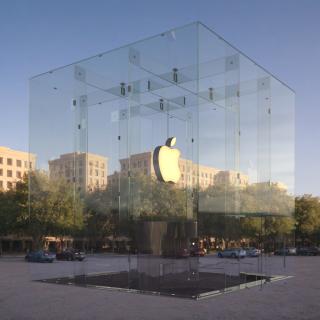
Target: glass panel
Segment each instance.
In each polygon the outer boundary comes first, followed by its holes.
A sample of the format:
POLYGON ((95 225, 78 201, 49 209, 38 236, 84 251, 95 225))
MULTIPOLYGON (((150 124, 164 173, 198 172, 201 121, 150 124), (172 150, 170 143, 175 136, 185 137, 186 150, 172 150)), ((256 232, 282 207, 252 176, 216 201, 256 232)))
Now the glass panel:
POLYGON ((131 45, 129 49, 129 94, 130 108, 129 141, 131 169, 130 174, 130 213, 136 230, 137 264, 131 271, 131 284, 137 283, 139 290, 156 291, 169 294, 174 293, 190 279, 197 277, 197 259, 189 256, 189 249, 192 239, 196 237, 196 214, 193 203, 196 181, 191 179, 194 165, 194 145, 197 138, 196 134, 197 124, 194 114, 197 99, 196 92, 197 79, 195 78, 197 65, 197 25, 192 25, 187 27, 165 33, 149 41, 131 45))

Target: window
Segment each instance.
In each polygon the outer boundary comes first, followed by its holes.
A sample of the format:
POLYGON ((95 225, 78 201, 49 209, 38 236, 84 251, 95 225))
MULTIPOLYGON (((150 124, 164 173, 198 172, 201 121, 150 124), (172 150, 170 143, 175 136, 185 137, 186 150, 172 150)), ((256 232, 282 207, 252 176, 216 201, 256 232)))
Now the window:
POLYGON ((7 177, 12 177, 12 170, 7 170, 7 177))
POLYGON ((126 168, 126 164, 124 163, 122 163, 122 170, 125 170, 126 168))
POLYGON ((139 159, 138 164, 138 168, 142 167, 141 166, 141 161, 139 159))
POLYGON ((0 169, 0 176, 3 176, 3 169, 0 169))
POLYGON ((7 182, 7 187, 8 189, 12 189, 13 185, 12 182, 7 182))
POLYGON ((16 165, 17 167, 21 167, 22 165, 22 161, 20 160, 16 160, 16 165))
POLYGON ((99 167, 99 161, 96 161, 96 165, 95 163, 96 167, 99 167))
POLYGON ((102 171, 101 174, 102 177, 104 177, 104 171, 102 171))
POLYGON ((3 157, 0 157, 0 164, 3 164, 3 157))
POLYGON ((21 172, 19 171, 16 172, 16 177, 20 179, 22 178, 21 172))
POLYGON ((27 168, 28 168, 28 162, 26 161, 24 161, 24 167, 27 168))
POLYGON ((144 167, 147 167, 147 162, 148 161, 144 160, 144 167))
POLYGON ((3 181, 0 181, 0 190, 4 189, 3 188, 3 181))
POLYGON ((12 159, 11 158, 7 158, 7 165, 10 165, 11 167, 12 163, 12 159))
POLYGON ((93 170, 91 168, 89 173, 91 177, 93 174, 93 170))
POLYGON ((99 174, 98 170, 96 168, 95 172, 95 176, 98 176, 99 174))
POLYGON ((101 167, 100 165, 101 169, 102 169, 106 168, 105 167, 104 163, 101 163, 101 167))

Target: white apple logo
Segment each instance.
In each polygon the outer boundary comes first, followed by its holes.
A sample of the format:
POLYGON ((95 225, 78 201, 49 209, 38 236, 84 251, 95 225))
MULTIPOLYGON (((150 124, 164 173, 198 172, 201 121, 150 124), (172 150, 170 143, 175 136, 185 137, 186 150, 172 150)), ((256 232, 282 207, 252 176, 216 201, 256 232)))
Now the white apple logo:
POLYGON ((179 181, 181 174, 179 167, 179 163, 180 151, 177 149, 172 149, 176 142, 176 137, 171 137, 167 139, 165 146, 159 146, 154 150, 153 159, 154 169, 158 180, 165 182, 177 183, 179 181))

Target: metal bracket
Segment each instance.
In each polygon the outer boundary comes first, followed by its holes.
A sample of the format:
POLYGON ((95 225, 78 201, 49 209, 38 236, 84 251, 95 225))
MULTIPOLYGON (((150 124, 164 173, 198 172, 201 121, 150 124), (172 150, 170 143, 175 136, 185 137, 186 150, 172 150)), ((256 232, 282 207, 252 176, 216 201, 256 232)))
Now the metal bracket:
POLYGON ((213 100, 213 89, 211 86, 209 89, 209 99, 212 100, 213 100))
POLYGON ((161 99, 159 100, 160 104, 159 106, 161 111, 165 110, 164 109, 164 106, 163 99, 161 99))
POLYGON ((173 73, 173 81, 176 83, 178 83, 178 69, 176 68, 174 68, 172 69, 173 73))
POLYGON ((130 48, 129 51, 129 62, 135 65, 140 66, 140 52, 133 48, 130 48))
POLYGON ((265 78, 261 78, 257 80, 258 91, 259 90, 265 90, 270 89, 270 77, 263 77, 265 78))
POLYGON ((120 94, 123 96, 127 95, 126 94, 125 83, 120 83, 120 94))
POLYGON ((81 95, 80 98, 80 105, 79 103, 80 107, 86 107, 87 105, 87 95, 81 95))
POLYGON ((86 80, 86 73, 85 69, 77 65, 74 68, 74 75, 75 79, 80 81, 85 82, 86 80))
POLYGON ((237 54, 230 56, 226 57, 225 64, 225 69, 226 71, 230 71, 234 70, 239 69, 239 54, 237 54))

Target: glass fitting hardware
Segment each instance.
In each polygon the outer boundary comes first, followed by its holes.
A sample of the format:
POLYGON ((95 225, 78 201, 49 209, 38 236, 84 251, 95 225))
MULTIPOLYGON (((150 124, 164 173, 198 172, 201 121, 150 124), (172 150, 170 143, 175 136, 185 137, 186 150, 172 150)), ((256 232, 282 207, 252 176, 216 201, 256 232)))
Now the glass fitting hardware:
POLYGON ((120 91, 121 95, 125 96, 125 83, 120 83, 120 91))
POLYGON ((209 88, 209 99, 212 100, 213 100, 213 88, 209 88))
POLYGON ((164 106, 163 99, 160 99, 160 110, 164 111, 162 110, 164 110, 164 106))
POLYGON ((178 81, 178 69, 177 68, 173 68, 173 81, 177 83, 178 81))

